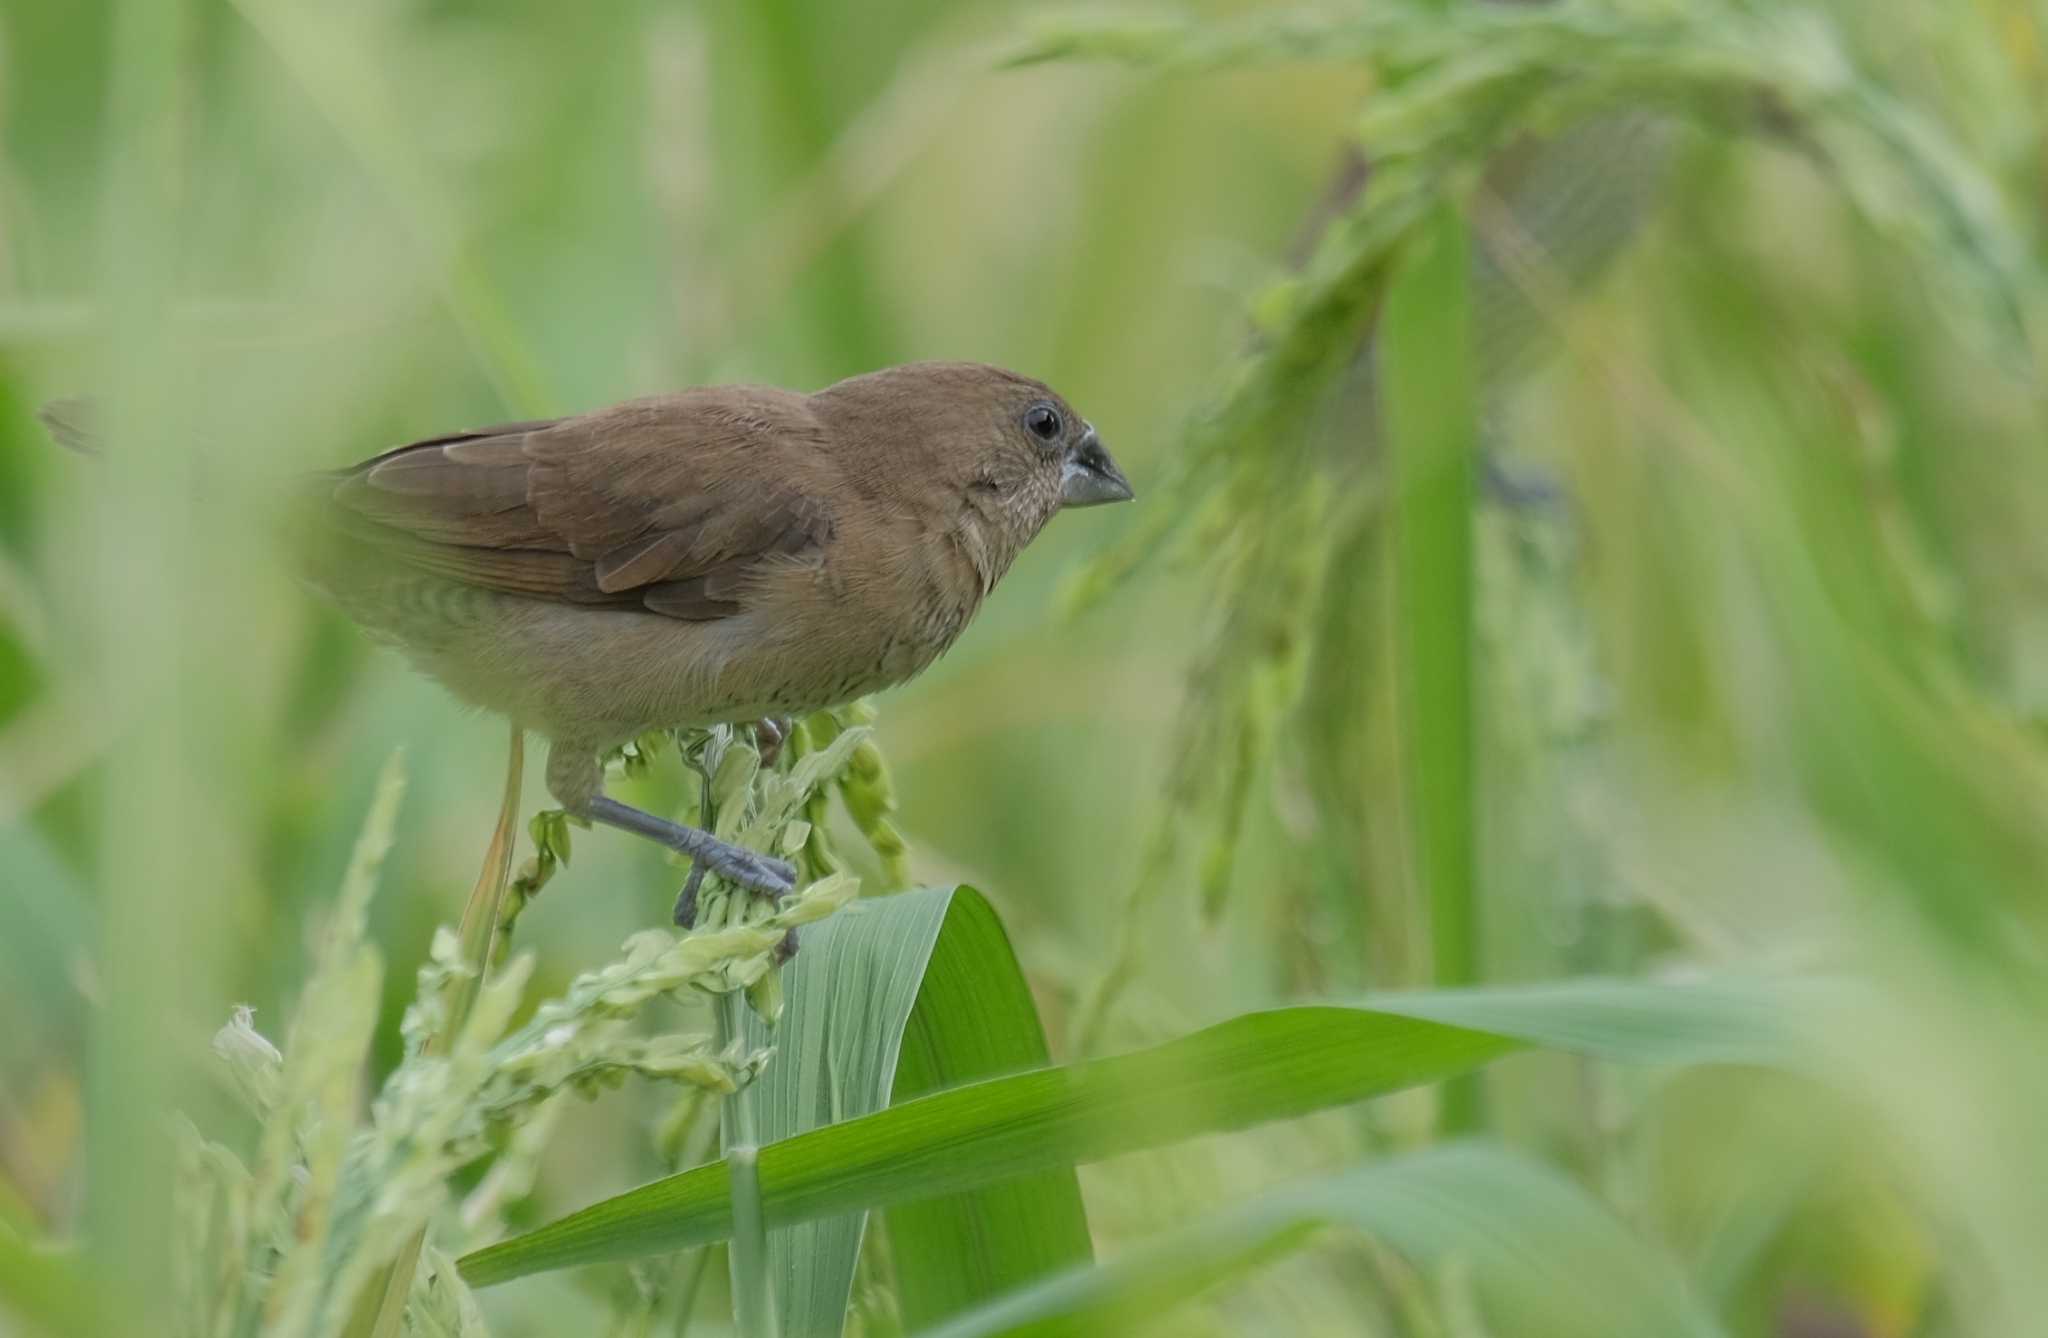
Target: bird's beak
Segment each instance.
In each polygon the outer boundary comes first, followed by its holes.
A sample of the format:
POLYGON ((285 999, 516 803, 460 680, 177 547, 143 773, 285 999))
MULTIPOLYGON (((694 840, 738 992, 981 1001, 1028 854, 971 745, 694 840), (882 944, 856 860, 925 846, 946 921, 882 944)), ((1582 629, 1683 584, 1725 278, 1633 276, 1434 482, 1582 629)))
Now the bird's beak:
POLYGON ((1069 456, 1063 467, 1061 502, 1063 508, 1091 506, 1131 500, 1134 495, 1130 484, 1100 441, 1090 424, 1079 444, 1069 456))

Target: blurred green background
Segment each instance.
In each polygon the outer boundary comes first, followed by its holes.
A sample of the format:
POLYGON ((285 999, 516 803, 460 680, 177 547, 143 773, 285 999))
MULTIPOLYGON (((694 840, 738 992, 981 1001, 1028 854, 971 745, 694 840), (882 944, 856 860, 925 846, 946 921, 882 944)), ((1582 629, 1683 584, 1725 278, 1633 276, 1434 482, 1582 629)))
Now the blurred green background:
MULTIPOLYGON (((237 1117, 204 1065, 205 1040, 235 1002, 284 1018, 380 766, 401 745, 413 780, 373 931, 389 961, 383 1064, 430 931, 458 914, 494 818, 504 738, 295 587, 268 533, 267 484, 444 430, 720 380, 807 387, 916 357, 991 360, 1046 379, 1092 418, 1138 487, 1138 505, 1058 519, 943 663, 878 704, 919 882, 973 882, 1004 914, 1060 1059, 1157 1038, 1276 999, 1428 985, 1430 954, 1403 776, 1395 534, 1383 448, 1363 396, 1330 396, 1309 451, 1252 439, 1231 448, 1276 470, 1269 491, 1327 498, 1302 535, 1321 566, 1295 584, 1246 586, 1241 528, 1303 523, 1303 513, 1173 482, 1183 441, 1339 182, 1373 78, 1344 59, 1195 73, 1063 62, 1002 69, 1030 6, 733 2, 10 0, 0 15, 0 1206, 57 1238, 88 1218, 87 1147, 150 1183, 131 1132, 175 1106, 223 1137, 237 1117), (1145 508, 1202 507, 1198 527, 1071 619, 1055 595, 1076 562, 1163 524, 1145 508), (53 396, 117 394, 118 457, 100 466, 52 449, 32 413, 53 396), (1075 1027, 1121 940, 1138 956, 1101 1029, 1075 1027), (1250 672, 1214 648, 1254 635, 1286 637, 1250 672), (1232 623, 1262 599, 1283 610, 1275 625, 1232 623)), ((1487 261, 1474 276, 1489 483, 1476 504, 1473 608, 1483 980, 1792 969, 1868 976, 1883 998, 1812 1079, 1721 1072, 1665 1081, 1553 1059, 1516 1060, 1489 1079, 1493 1127, 1568 1167, 1676 1255, 1734 1332, 1794 1337, 2021 1332, 2042 1313, 2041 984, 2048 821, 2048 470, 2038 378, 2048 106, 2039 5, 1847 1, 1810 8, 1857 74, 1841 93, 1947 174, 1930 179, 1832 155, 1769 98, 1650 126, 1610 120, 1498 161, 1466 213, 1487 261)), ((1104 1251, 1286 1177, 1426 1137, 1432 1104, 1424 1095, 1120 1161, 1083 1174, 1104 1251)), ((1161 1332, 1468 1333, 1425 1302, 1435 1286, 1356 1241, 1305 1254, 1179 1314, 1161 1332)), ((518 928, 549 991, 667 913, 677 874, 637 843, 595 832, 518 928)), ((526 1217, 552 1216, 653 1175, 655 1097, 618 1097, 570 1112, 526 1217)), ((620 1277, 598 1269, 493 1293, 501 1332, 598 1331, 620 1277)), ((662 766, 641 797, 672 806, 684 777, 662 766)), ((100 1213, 104 1231, 147 1230, 156 1213, 100 1213)))

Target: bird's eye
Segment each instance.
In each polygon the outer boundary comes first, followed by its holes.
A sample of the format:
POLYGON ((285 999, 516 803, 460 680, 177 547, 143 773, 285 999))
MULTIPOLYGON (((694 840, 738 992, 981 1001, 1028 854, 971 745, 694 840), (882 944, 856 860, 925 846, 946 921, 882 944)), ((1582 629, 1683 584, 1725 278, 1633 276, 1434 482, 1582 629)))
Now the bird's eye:
POLYGON ((1028 431, 1043 441, 1050 442, 1060 437, 1064 431, 1060 413, 1050 405, 1038 404, 1027 410, 1023 422, 1028 431))

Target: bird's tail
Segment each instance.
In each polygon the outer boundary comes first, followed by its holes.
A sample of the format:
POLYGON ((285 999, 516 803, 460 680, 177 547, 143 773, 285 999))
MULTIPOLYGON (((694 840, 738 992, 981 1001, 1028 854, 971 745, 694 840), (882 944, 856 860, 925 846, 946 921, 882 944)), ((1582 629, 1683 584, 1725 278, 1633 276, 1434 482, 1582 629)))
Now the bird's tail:
POLYGON ((37 411, 37 416, 56 443, 67 449, 83 455, 98 456, 103 452, 97 404, 86 398, 65 398, 48 402, 37 411))

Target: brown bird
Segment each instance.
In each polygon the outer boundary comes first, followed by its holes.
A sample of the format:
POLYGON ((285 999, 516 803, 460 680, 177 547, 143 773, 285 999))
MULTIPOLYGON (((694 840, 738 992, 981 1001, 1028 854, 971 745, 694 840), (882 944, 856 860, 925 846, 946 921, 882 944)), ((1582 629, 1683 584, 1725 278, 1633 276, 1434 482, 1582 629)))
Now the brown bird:
MULTIPOLYGON (((766 387, 727 385, 647 398, 561 419, 509 424, 418 441, 313 480, 303 509, 307 577, 375 637, 394 645, 464 700, 500 713, 548 738, 547 787, 569 813, 652 839, 731 881, 779 896, 795 885, 792 865, 628 806, 603 793, 602 753, 651 730, 809 713, 905 681, 950 647, 1011 563, 1057 510, 1131 499, 1132 489, 1091 426, 1042 383, 989 365, 930 362, 879 370, 807 395, 766 387)), ((57 406, 45 416, 60 439, 76 446, 82 430, 57 406)))

